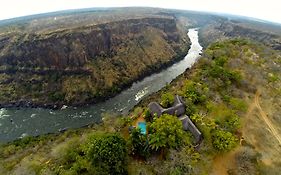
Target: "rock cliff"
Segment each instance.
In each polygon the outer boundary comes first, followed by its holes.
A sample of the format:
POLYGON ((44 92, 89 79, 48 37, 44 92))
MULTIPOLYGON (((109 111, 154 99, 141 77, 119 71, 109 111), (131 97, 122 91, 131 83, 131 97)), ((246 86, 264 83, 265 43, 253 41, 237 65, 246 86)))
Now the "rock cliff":
POLYGON ((49 106, 66 104, 73 105, 95 102, 113 95, 143 76, 157 70, 182 58, 187 51, 189 46, 189 41, 182 29, 179 29, 176 18, 167 16, 163 17, 150 17, 136 18, 89 25, 66 29, 64 28, 42 33, 20 32, 16 34, 7 34, 0 36, 0 79, 1 83, 0 88, 0 105, 5 106, 30 105, 49 106))
POLYGON ((270 30, 268 31, 259 29, 258 27, 252 27, 250 23, 245 25, 244 23, 240 22, 225 20, 226 21, 216 22, 212 23, 205 26, 204 26, 200 32, 200 37, 201 41, 205 47, 209 44, 215 41, 221 40, 229 38, 247 38, 253 41, 261 42, 262 43, 266 45, 271 47, 276 50, 281 50, 281 37, 280 32, 278 33, 274 32, 270 30))

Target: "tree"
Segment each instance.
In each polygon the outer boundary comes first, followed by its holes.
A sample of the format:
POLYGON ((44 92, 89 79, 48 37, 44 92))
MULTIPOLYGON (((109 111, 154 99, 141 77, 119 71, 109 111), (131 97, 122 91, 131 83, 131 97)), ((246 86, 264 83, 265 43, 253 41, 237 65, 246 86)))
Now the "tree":
POLYGON ((233 133, 237 131, 241 126, 240 119, 236 114, 234 114, 229 116, 228 116, 225 121, 224 124, 225 128, 229 131, 233 133))
POLYGON ((131 154, 143 157, 148 157, 149 155, 149 150, 146 136, 142 134, 141 133, 140 128, 135 128, 131 131, 130 136, 128 143, 130 150, 131 154))
POLYGON ((126 165, 126 157, 127 153, 126 148, 126 144, 125 140, 119 135, 117 134, 95 134, 89 138, 88 142, 85 146, 85 150, 86 154, 94 167, 96 174, 127 174, 126 165))
POLYGON ((152 132, 149 136, 149 143, 151 148, 155 150, 157 150, 163 148, 175 148, 179 147, 182 143, 184 138, 184 132, 182 129, 182 124, 180 120, 179 121, 177 117, 167 114, 165 114, 158 118, 150 125, 151 132, 152 132))
POLYGON ((165 108, 172 106, 174 102, 174 95, 170 93, 167 92, 167 93, 162 94, 161 99, 161 105, 165 108))
POLYGON ((212 141, 213 147, 217 150, 221 152, 225 152, 229 151, 234 148, 237 144, 238 139, 231 133, 227 131, 219 130, 214 130, 212 137, 212 141))
POLYGON ((183 95, 186 99, 192 103, 196 104, 205 102, 207 98, 205 94, 210 90, 206 87, 206 85, 189 80, 185 81, 183 89, 183 95))

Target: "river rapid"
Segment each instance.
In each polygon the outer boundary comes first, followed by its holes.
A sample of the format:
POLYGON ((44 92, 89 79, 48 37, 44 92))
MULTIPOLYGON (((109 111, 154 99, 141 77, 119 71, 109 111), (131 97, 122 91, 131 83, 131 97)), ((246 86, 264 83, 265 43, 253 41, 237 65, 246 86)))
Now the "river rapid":
POLYGON ((191 42, 191 46, 187 54, 184 59, 161 71, 161 72, 150 75, 140 81, 136 82, 130 87, 114 97, 107 100, 107 101, 83 107, 69 107, 59 110, 55 110, 39 108, 30 108, 10 109, 0 108, 0 142, 4 143, 19 138, 30 135, 34 136, 49 133, 53 133, 70 128, 78 128, 93 123, 101 122, 102 114, 104 113, 125 114, 137 104, 140 100, 153 93, 156 92, 165 86, 178 76, 183 73, 186 69, 191 68, 200 56, 202 49, 198 41, 198 33, 197 29, 189 29, 188 34, 191 42))

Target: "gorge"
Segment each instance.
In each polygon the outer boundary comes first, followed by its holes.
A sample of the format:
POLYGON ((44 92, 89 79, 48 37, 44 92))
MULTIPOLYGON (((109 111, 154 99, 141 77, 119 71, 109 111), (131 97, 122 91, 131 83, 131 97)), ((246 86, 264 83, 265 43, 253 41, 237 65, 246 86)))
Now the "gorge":
POLYGON ((192 66, 200 55, 202 48, 198 41, 198 33, 197 29, 189 29, 188 36, 190 39, 191 45, 187 55, 180 61, 165 69, 158 73, 153 74, 140 81, 133 83, 133 85, 116 96, 107 100, 107 101, 87 106, 79 107, 70 107, 66 109, 56 110, 40 108, 22 108, 18 109, 8 108, 2 108, 0 114, 0 141, 3 142, 14 140, 14 139, 29 135, 39 135, 49 133, 57 132, 65 129, 82 127, 91 123, 100 121, 102 113, 121 113, 125 114, 139 102, 144 97, 161 89, 179 75, 192 66), (139 98, 135 98, 137 94, 142 94, 139 98), (143 91, 145 93, 139 93, 143 91))

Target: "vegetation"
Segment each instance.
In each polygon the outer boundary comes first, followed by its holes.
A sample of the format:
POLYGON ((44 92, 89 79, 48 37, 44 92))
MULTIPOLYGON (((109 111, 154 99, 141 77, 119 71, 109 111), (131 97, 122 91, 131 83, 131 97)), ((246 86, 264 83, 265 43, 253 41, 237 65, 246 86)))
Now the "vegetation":
MULTIPOLYGON (((162 16, 157 17, 157 25, 154 18, 137 18, 123 14, 125 18, 121 15, 118 21, 111 19, 114 23, 105 23, 101 17, 91 19, 99 23, 105 24, 99 25, 95 23, 83 23, 87 26, 82 25, 76 28, 68 28, 68 25, 62 30, 55 30, 55 32, 50 32, 36 33, 27 31, 23 31, 24 37, 19 32, 12 37, 4 34, 0 38, 4 38, 5 43, 0 47, 0 51, 7 50, 0 55, 1 70, 0 75, 0 105, 16 104, 20 101, 25 104, 31 104, 35 106, 45 106, 45 104, 50 106, 75 105, 97 102, 116 94, 135 81, 180 59, 182 59, 188 48, 188 43, 187 36, 180 31, 186 29, 177 27, 177 21, 173 18, 162 16), (108 36, 101 33, 105 25, 108 30, 108 36), (13 61, 5 61, 7 57, 13 57, 13 61), (173 35, 176 39, 164 35, 173 35), (135 29, 134 25, 138 25, 138 30, 135 29), (5 47, 9 44, 14 47, 5 47), (133 19, 133 25, 129 19, 133 19), (36 43, 36 47, 32 46, 36 43), (44 48, 44 52, 40 51, 44 48), (51 46, 46 48, 47 45, 51 46)), ((104 19, 109 17, 105 14, 104 19)), ((33 30, 38 30, 38 26, 33 30)))
POLYGON ((149 157, 150 153, 149 145, 147 139, 145 135, 141 134, 141 132, 139 128, 135 128, 131 131, 130 136, 128 142, 130 153, 133 156, 139 156, 145 158, 149 157))
POLYGON ((164 93, 161 97, 161 103, 160 104, 165 108, 171 107, 173 105, 174 101, 174 95, 170 93, 164 93))
POLYGON ((229 151, 234 148, 237 144, 237 139, 234 135, 227 131, 219 130, 214 130, 212 135, 213 139, 212 143, 215 149, 219 151, 226 152, 224 151, 229 151))
POLYGON ((167 114, 163 114, 162 116, 158 118, 150 125, 150 129, 152 133, 149 138, 149 143, 151 147, 153 150, 157 150, 165 148, 176 148, 180 146, 183 142, 184 138, 184 132, 182 129, 182 124, 178 119, 177 117, 167 114))
POLYGON ((126 158, 127 154, 126 149, 126 142, 120 135, 114 134, 108 134, 98 135, 96 134, 90 137, 88 143, 84 146, 86 146, 86 151, 85 151, 88 158, 91 162, 95 170, 95 174, 119 174, 121 175, 126 174, 126 158))
POLYGON ((260 119, 260 114, 254 107, 257 88, 261 90, 263 95, 261 97, 265 106, 270 106, 267 112, 268 118, 278 124, 280 120, 278 116, 280 109, 276 104, 280 104, 280 90, 281 82, 275 79, 281 75, 280 64, 280 53, 255 43, 239 39, 219 42, 211 45, 205 50, 203 56, 193 68, 180 76, 168 86, 144 100, 128 116, 120 117, 106 117, 101 124, 82 129, 71 131, 61 134, 16 141, 2 146, 0 150, 0 174, 12 174, 20 170, 29 173, 48 174, 127 174, 209 174, 214 171, 216 163, 222 165, 219 161, 228 162, 233 162, 232 168, 225 171, 231 174, 279 174, 280 156, 278 144, 274 137, 268 130, 265 123, 260 119), (150 111, 146 108, 148 103, 152 101, 163 101, 167 104, 172 103, 171 94, 178 94, 183 97, 186 105, 186 113, 203 134, 203 140, 199 146, 195 145, 194 140, 191 133, 182 130, 182 124, 175 116, 165 115, 157 117, 150 114, 150 111), (141 134, 138 128, 132 129, 129 133, 129 127, 134 125, 140 117, 145 117, 148 129, 146 135, 141 134), (270 165, 264 159, 265 155, 270 157, 270 165), (259 150, 255 149, 256 144, 260 145, 259 150))

